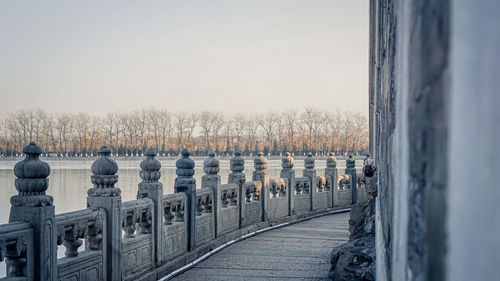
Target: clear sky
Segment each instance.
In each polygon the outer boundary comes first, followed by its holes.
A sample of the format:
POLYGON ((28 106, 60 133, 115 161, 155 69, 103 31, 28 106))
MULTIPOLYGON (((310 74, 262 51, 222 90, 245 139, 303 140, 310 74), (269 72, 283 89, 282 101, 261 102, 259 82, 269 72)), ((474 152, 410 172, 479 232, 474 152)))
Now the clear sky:
POLYGON ((324 109, 331 109, 368 111, 368 0, 253 0, 99 1, 61 1, 18 0, 0 2, 0 116, 19 109, 40 108, 50 112, 78 112, 105 113, 111 111, 127 111, 153 106, 173 111, 219 110, 229 112, 258 112, 315 106, 324 109))

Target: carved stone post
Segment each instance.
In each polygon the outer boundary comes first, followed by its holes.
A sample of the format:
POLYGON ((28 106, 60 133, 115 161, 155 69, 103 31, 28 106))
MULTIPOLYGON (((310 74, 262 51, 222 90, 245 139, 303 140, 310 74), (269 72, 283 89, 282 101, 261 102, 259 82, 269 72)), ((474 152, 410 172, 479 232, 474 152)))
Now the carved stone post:
POLYGON ((220 193, 221 185, 221 180, 218 174, 219 170, 219 161, 215 157, 215 152, 211 151, 208 153, 209 157, 204 160, 204 170, 205 174, 202 178, 202 188, 212 188, 214 192, 214 199, 213 206, 214 206, 213 210, 215 213, 215 222, 214 220, 216 238, 218 236, 220 231, 221 207, 220 193))
POLYGON ((314 203, 317 192, 317 190, 314 185, 315 180, 316 176, 315 165, 315 159, 311 157, 313 156, 311 152, 309 152, 307 156, 304 160, 304 165, 303 176, 309 178, 309 194, 311 210, 314 210, 314 203))
MULTIPOLYGON (((50 165, 38 159, 42 151, 33 141, 23 149, 26 158, 15 165, 14 169, 14 173, 16 177, 15 186, 19 193, 10 199, 12 205, 10 215, 9 222, 22 221, 26 221, 31 223, 33 227, 34 239, 34 280, 39 280, 48 281, 57 279, 57 232, 55 228, 55 208, 53 204, 53 197, 45 194, 49 184, 50 165)), ((26 258, 9 258, 7 261, 7 271, 9 275, 25 271, 27 261, 26 258)), ((26 241, 21 241, 18 250, 22 252, 22 245, 26 246, 26 241)))
POLYGON ((244 223, 245 219, 245 215, 246 197, 246 192, 244 189, 246 179, 244 172, 243 174, 245 160, 241 156, 241 152, 235 151, 233 156, 230 161, 230 168, 232 172, 229 174, 228 181, 230 183, 234 183, 239 185, 239 192, 238 197, 240 201, 239 206, 240 206, 239 211, 239 228, 244 223))
POLYGON ((337 195, 338 187, 337 189, 338 172, 336 167, 337 163, 337 160, 333 152, 330 152, 329 155, 326 160, 325 176, 327 177, 330 182, 330 187, 332 194, 332 206, 336 205, 335 204, 335 199, 337 195))
POLYGON ((262 189, 260 192, 260 196, 262 204, 262 221, 267 221, 269 218, 269 209, 270 201, 269 197, 270 195, 269 188, 270 184, 269 175, 267 169, 268 165, 268 161, 266 157, 264 157, 263 152, 259 152, 257 157, 254 160, 254 165, 255 171, 253 172, 252 181, 261 181, 262 185, 262 189))
POLYGON ((87 205, 93 209, 103 208, 106 212, 106 232, 104 238, 103 245, 105 245, 105 258, 103 262, 106 266, 107 270, 107 280, 121 280, 121 256, 122 224, 121 213, 122 205, 121 190, 114 185, 118 182, 118 177, 116 174, 118 170, 118 166, 116 162, 109 158, 111 150, 104 145, 98 151, 98 158, 93 163, 91 167, 92 174, 91 179, 93 187, 88 190, 87 205))
POLYGON ((352 197, 352 204, 355 204, 357 200, 357 181, 356 174, 355 161, 353 158, 352 154, 349 154, 349 158, 346 161, 346 165, 345 174, 349 174, 350 176, 351 183, 352 197))
POLYGON ((163 194, 163 185, 159 180, 161 176, 161 164, 155 157, 157 153, 152 148, 146 150, 145 154, 147 158, 140 163, 141 170, 140 176, 143 182, 139 183, 137 198, 139 199, 144 198, 148 198, 152 199, 154 203, 153 232, 155 255, 155 259, 156 265, 161 264, 162 254, 162 246, 160 241, 163 223, 163 213, 161 201, 163 194))
POLYGON ((285 156, 285 157, 282 158, 282 163, 281 165, 282 169, 280 173, 280 177, 288 179, 288 195, 289 215, 293 215, 295 212, 293 202, 294 204, 295 188, 295 173, 293 169, 294 163, 294 159, 288 151, 285 156))
POLYGON ((176 163, 177 170, 176 171, 177 176, 174 187, 175 193, 182 192, 186 194, 187 203, 185 207, 185 211, 184 215, 187 219, 188 231, 188 249, 193 250, 195 246, 195 230, 196 208, 196 181, 193 177, 194 173, 195 162, 189 158, 190 153, 186 148, 181 152, 182 158, 178 159, 176 163))

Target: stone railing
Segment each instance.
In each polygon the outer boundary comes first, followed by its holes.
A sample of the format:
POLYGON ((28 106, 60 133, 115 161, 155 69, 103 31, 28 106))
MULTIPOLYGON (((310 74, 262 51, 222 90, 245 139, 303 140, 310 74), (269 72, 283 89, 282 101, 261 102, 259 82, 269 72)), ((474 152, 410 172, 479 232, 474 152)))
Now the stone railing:
POLYGON ((96 209, 86 209, 79 211, 61 214, 55 217, 57 233, 57 246, 63 245, 65 248, 65 257, 61 258, 57 260, 58 275, 60 279, 66 280, 79 279, 79 275, 83 275, 89 278, 93 277, 97 280, 105 278, 102 269, 104 266, 104 256, 103 251, 104 247, 103 240, 103 230, 105 222, 105 218, 102 210, 96 209), (78 250, 83 244, 85 239, 85 246, 83 251, 78 250))
POLYGON ((31 224, 27 222, 10 222, 12 223, 0 225, 0 261, 6 260, 7 271, 6 271, 8 276, 24 276, 28 280, 34 280, 34 268, 35 264, 34 249, 34 241, 33 228, 31 224))
POLYGON ((261 152, 255 159, 252 180, 247 181, 243 172, 245 162, 238 151, 230 161, 231 167, 228 182, 223 184, 219 175, 219 162, 212 152, 204 162, 204 174, 199 190, 194 179, 194 163, 186 149, 176 164, 175 194, 163 195, 163 185, 159 182, 161 165, 152 150, 146 151, 146 159, 140 163, 142 181, 138 186, 137 200, 122 202, 120 189, 116 186, 118 166, 110 157, 110 150, 103 146, 99 151, 99 158, 91 165, 93 187, 88 190, 87 209, 56 215, 52 197, 45 193, 48 187, 49 165, 38 158, 42 150, 32 142, 23 149, 27 159, 15 164, 16 188, 20 193, 11 198, 12 205, 9 224, 0 225, 0 260, 6 260, 8 278, 19 280, 156 280, 187 264, 220 245, 254 231, 276 224, 291 221, 329 211, 334 207, 348 206, 358 199, 368 198, 362 181, 358 180, 353 159, 348 160, 345 175, 339 177, 333 153, 328 158, 324 176, 316 176, 315 161, 311 154, 304 160, 303 177, 295 177, 294 160, 289 153, 282 159, 282 169, 279 178, 270 179, 267 169, 267 160, 261 152), (64 257, 57 258, 57 247, 65 247, 64 257))

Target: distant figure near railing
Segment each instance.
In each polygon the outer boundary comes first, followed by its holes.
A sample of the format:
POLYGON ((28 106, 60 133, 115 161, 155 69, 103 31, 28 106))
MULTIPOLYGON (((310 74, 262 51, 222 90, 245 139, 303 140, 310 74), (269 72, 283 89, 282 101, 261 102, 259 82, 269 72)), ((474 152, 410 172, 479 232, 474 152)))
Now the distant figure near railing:
POLYGON ((243 172, 245 161, 237 150, 230 161, 231 169, 227 184, 223 184, 219 175, 219 162, 212 151, 204 162, 204 173, 200 189, 196 189, 196 182, 193 177, 195 164, 187 150, 182 151, 182 156, 176 163, 175 194, 163 195, 163 185, 159 182, 161 163, 155 158, 156 152, 150 149, 145 152, 146 159, 140 163, 140 176, 142 180, 138 187, 137 200, 122 202, 121 191, 116 185, 118 181, 118 165, 110 156, 111 150, 104 146, 98 151, 99 157, 91 166, 93 187, 88 190, 87 209, 56 215, 52 197, 46 194, 49 184, 50 166, 39 159, 42 150, 33 142, 23 149, 26 158, 15 165, 14 172, 17 178, 14 186, 20 192, 11 198, 12 205, 9 223, 0 226, 0 261, 6 259, 7 277, 17 277, 21 280, 156 280, 185 265, 220 245, 253 231, 278 223, 290 221, 329 211, 333 207, 350 205, 358 198, 365 200, 368 196, 362 182, 356 181, 356 172, 353 159, 349 159, 344 176, 338 177, 335 157, 332 152, 328 157, 324 176, 316 176, 315 160, 310 153, 305 159, 302 177, 295 177, 293 157, 288 153, 283 157, 280 178, 270 179, 267 169, 267 160, 261 152, 254 160, 254 170, 251 181, 247 181, 243 172), (65 246, 65 256, 57 258, 57 246, 65 246))

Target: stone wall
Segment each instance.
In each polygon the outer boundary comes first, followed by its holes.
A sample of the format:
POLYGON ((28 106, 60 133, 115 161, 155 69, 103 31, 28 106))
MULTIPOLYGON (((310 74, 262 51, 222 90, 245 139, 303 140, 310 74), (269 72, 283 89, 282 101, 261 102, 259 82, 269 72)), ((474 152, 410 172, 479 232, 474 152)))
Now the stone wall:
POLYGON ((499 268, 493 264, 500 261, 490 246, 499 245, 486 232, 498 232, 500 223, 481 219, 492 213, 499 213, 498 200, 485 200, 468 192, 473 185, 482 191, 473 194, 487 194, 498 193, 493 175, 499 168, 499 158, 493 143, 499 139, 499 126, 493 124, 498 118, 499 97, 497 89, 498 79, 491 79, 491 73, 498 73, 500 62, 495 51, 500 45, 497 14, 500 10, 499 1, 457 1, 417 0, 407 1, 371 0, 370 5, 370 148, 378 164, 378 195, 376 203, 377 280, 496 280, 499 268), (475 253, 472 266, 467 265, 464 247, 475 253), (460 220, 470 209, 480 210, 466 222, 460 220), (488 164, 474 172, 476 164, 488 158, 488 164), (478 183, 467 179, 474 174, 482 178, 478 183), (475 235, 482 236, 481 240, 474 239, 475 235), (484 249, 480 253, 475 247, 484 249))

